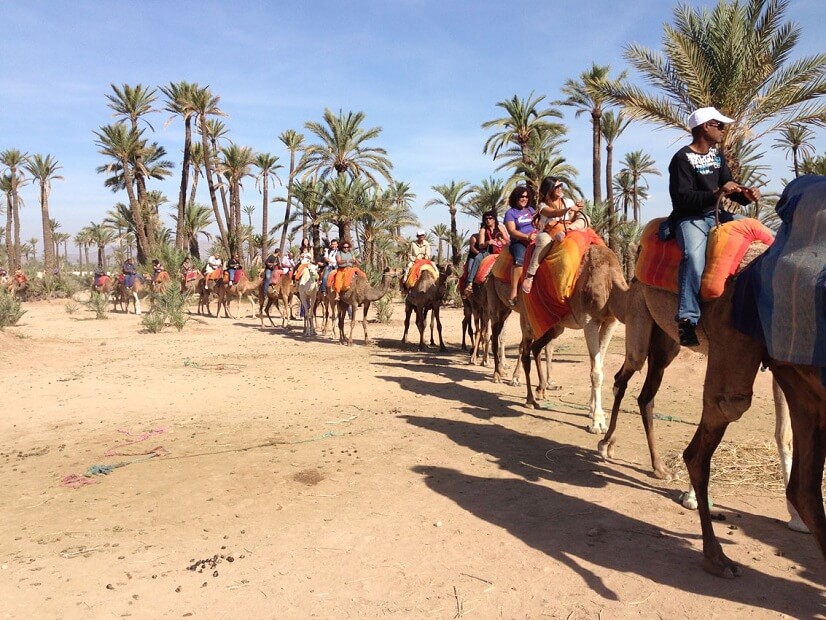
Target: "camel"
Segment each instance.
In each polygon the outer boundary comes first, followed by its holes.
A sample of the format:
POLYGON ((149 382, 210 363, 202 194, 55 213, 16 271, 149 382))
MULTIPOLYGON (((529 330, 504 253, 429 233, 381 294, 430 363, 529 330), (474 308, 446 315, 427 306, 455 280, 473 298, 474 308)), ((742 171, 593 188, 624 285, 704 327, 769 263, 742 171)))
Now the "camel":
POLYGON ((28 281, 23 281, 21 282, 12 277, 8 279, 7 283, 5 284, 5 288, 14 300, 27 301, 28 297, 28 292, 29 286, 28 281))
POLYGON ((371 287, 366 277, 357 274, 353 277, 350 288, 345 291, 340 292, 337 304, 339 339, 341 344, 352 345, 352 335, 356 319, 356 311, 359 306, 363 307, 362 323, 364 331, 364 341, 366 345, 369 341, 367 330, 367 313, 371 303, 383 297, 389 290, 393 280, 401 275, 402 270, 386 268, 383 273, 382 279, 378 288, 371 287), (345 338, 344 333, 344 319, 349 309, 351 313, 349 337, 345 338))
MULTIPOLYGON (((438 349, 442 352, 446 351, 442 335, 442 326, 440 318, 440 309, 445 293, 445 283, 452 270, 448 264, 438 267, 439 275, 437 279, 431 271, 427 269, 421 270, 418 278, 412 288, 408 289, 405 301, 405 312, 404 331, 401 342, 405 344, 409 327, 411 313, 415 310, 416 318, 416 325, 420 333, 419 351, 426 349, 424 341, 424 333, 428 312, 432 310, 432 318, 436 323, 440 340, 438 349)), ((431 332, 430 345, 435 346, 431 322, 431 332)))
POLYGON ((470 342, 472 347, 474 332, 472 309, 468 298, 463 297, 462 300, 463 309, 462 330, 462 338, 461 351, 466 352, 469 348, 467 342, 470 342))
POLYGON ((331 339, 337 340, 337 306, 336 293, 333 287, 329 286, 325 292, 318 297, 319 302, 323 307, 323 316, 322 335, 327 335, 328 323, 332 328, 331 339))
MULTIPOLYGON (((144 286, 142 278, 136 275, 133 280, 132 287, 127 287, 125 281, 118 281, 117 288, 120 303, 123 311, 127 314, 130 302, 132 302, 136 315, 141 315, 141 299, 145 298, 149 291, 144 286)), ((114 303, 118 304, 117 298, 114 303)))
MULTIPOLYGON (((607 429, 602 403, 603 364, 611 338, 618 324, 625 321, 628 286, 616 254, 606 246, 593 244, 585 252, 580 263, 577 280, 568 302, 571 312, 545 334, 534 334, 524 314, 519 316, 522 330, 521 358, 526 378, 527 396, 526 404, 538 408, 538 404, 533 395, 530 376, 531 354, 535 359, 540 377, 548 376, 541 371, 541 350, 567 328, 583 329, 590 360, 591 394, 589 404, 591 423, 588 427, 590 433, 604 433, 607 429)), ((541 399, 544 395, 544 386, 540 385, 536 393, 541 399)))
POLYGON ((110 276, 106 275, 99 287, 96 283, 97 278, 93 276, 91 287, 91 294, 104 294, 107 300, 113 292, 113 280, 110 276))
POLYGON ((469 296, 463 299, 463 305, 465 309, 465 320, 468 320, 471 348, 469 359, 469 363, 475 365, 479 362, 479 348, 483 349, 481 366, 488 366, 489 344, 489 318, 487 312, 487 293, 484 286, 475 285, 469 296))
POLYGON ((169 273, 164 270, 158 273, 154 281, 151 281, 150 286, 151 292, 154 294, 161 294, 165 291, 167 286, 171 279, 169 273))
POLYGON ((315 337, 316 333, 315 318, 315 312, 316 300, 318 292, 319 273, 318 266, 314 264, 308 264, 306 268, 302 273, 296 285, 302 309, 304 322, 304 327, 303 336, 315 337))
MULTIPOLYGON (((292 278, 292 272, 284 274, 282 272, 276 281, 276 273, 273 274, 273 280, 268 288, 266 296, 259 296, 259 316, 263 327, 263 318, 265 313, 273 328, 275 326, 269 313, 270 308, 274 304, 281 314, 282 318, 282 327, 286 328, 292 313, 290 304, 295 291, 294 284, 292 278), (279 301, 283 303, 284 311, 281 311, 279 301)), ((263 287, 263 275, 260 284, 263 287)))
POLYGON ((263 275, 253 282, 247 277, 246 273, 242 273, 239 278, 239 281, 231 286, 222 279, 218 280, 214 288, 214 292, 218 300, 218 308, 215 315, 219 315, 222 305, 225 312, 225 318, 231 317, 235 319, 240 318, 240 310, 242 298, 246 297, 249 302, 251 310, 251 315, 255 317, 255 299, 257 299, 263 282, 263 275), (229 310, 229 305, 234 298, 237 302, 237 316, 233 315, 229 310))

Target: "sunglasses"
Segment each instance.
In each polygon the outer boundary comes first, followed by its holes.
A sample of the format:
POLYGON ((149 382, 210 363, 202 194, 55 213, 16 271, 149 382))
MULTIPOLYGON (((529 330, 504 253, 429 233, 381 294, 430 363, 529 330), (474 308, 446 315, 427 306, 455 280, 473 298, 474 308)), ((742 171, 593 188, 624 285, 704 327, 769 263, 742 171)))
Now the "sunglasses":
POLYGON ((708 126, 714 127, 715 128, 719 128, 721 131, 725 129, 726 125, 726 124, 716 121, 712 121, 705 124, 708 126))

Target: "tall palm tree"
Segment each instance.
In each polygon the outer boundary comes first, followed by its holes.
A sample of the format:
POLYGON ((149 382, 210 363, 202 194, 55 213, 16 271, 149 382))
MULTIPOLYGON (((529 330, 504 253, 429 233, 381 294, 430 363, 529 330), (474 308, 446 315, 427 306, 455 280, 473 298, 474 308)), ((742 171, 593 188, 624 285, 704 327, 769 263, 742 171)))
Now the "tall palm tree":
MULTIPOLYGON (((246 205, 242 207, 242 211, 248 216, 248 222, 244 227, 244 238, 247 242, 248 246, 248 260, 250 263, 253 261, 256 248, 260 246, 261 239, 258 239, 258 245, 253 247, 253 238, 255 235, 255 231, 252 222, 252 215, 255 210, 255 205, 246 205)), ((263 255, 262 259, 266 257, 263 255)))
POLYGON ((136 152, 142 148, 141 130, 131 129, 122 124, 102 126, 95 134, 97 136, 96 145, 100 147, 99 153, 112 158, 120 165, 123 172, 125 181, 124 185, 129 199, 130 214, 135 224, 135 232, 137 240, 138 262, 147 263, 147 257, 154 249, 147 238, 144 220, 144 204, 139 201, 135 189, 134 179, 130 163, 136 152))
MULTIPOLYGON (((290 213, 292 206, 293 190, 293 186, 298 170, 296 166, 296 153, 304 147, 304 135, 292 129, 287 129, 279 135, 279 139, 286 147, 290 154, 290 164, 288 176, 287 193, 284 223, 291 219, 290 213)), ((302 213, 302 232, 305 237, 308 233, 308 214, 304 210, 302 213)), ((286 241, 285 233, 286 229, 286 224, 282 230, 282 237, 280 243, 281 248, 286 241)))
MULTIPOLYGON (((392 201, 396 207, 397 213, 402 217, 399 219, 405 219, 408 214, 412 215, 412 206, 413 202, 416 198, 416 194, 412 192, 410 184, 402 181, 394 180, 389 184, 388 189, 392 201)), ((399 221, 394 226, 393 230, 394 234, 397 239, 401 239, 401 230, 406 224, 399 221)), ((418 221, 413 224, 417 225, 418 221)))
POLYGON ((545 96, 535 96, 533 90, 527 98, 521 99, 515 94, 512 99, 498 102, 496 106, 505 110, 506 116, 488 121, 482 124, 483 129, 495 128, 500 129, 488 139, 483 148, 483 154, 492 153, 494 160, 498 158, 502 149, 511 146, 518 148, 520 157, 525 164, 531 160, 531 142, 536 142, 538 137, 549 134, 554 135, 561 135, 565 133, 564 125, 548 121, 547 118, 562 118, 562 114, 554 107, 539 108, 545 96))
POLYGON ((458 210, 464 208, 468 198, 472 195, 473 191, 467 182, 463 181, 451 181, 448 185, 443 184, 432 186, 432 188, 440 197, 429 200, 424 206, 426 208, 433 205, 447 206, 450 216, 450 229, 451 237, 450 239, 452 254, 451 260, 454 267, 458 267, 461 261, 461 250, 458 232, 456 217, 458 210))
POLYGON ((84 227, 79 230, 75 235, 73 240, 78 249, 78 270, 83 276, 84 270, 84 258, 85 256, 87 268, 89 268, 88 248, 91 243, 91 237, 88 228, 84 227))
POLYGON ((804 159, 815 154, 815 149, 812 142, 815 136, 813 131, 804 125, 790 125, 780 131, 779 136, 775 139, 775 143, 771 148, 782 149, 792 154, 793 170, 796 178, 800 175, 799 164, 799 158, 804 159))
MULTIPOLYGON (((198 235, 201 234, 205 236, 207 240, 211 242, 212 236, 207 232, 207 228, 213 223, 212 216, 212 210, 208 207, 191 201, 187 203, 184 214, 184 223, 182 229, 186 239, 189 254, 195 258, 200 259, 200 249, 198 235)), ((177 222, 177 215, 173 214, 173 219, 177 222)))
MULTIPOLYGON (((217 202, 216 189, 213 177, 214 171, 213 159, 214 155, 210 145, 208 121, 210 116, 227 116, 218 106, 221 97, 213 95, 208 87, 195 89, 193 96, 200 131, 204 174, 207 180, 211 204, 221 239, 227 242, 227 234, 223 219, 217 202)), ((225 245, 224 251, 229 253, 229 246, 225 245)))
POLYGON ((801 31, 795 24, 783 21, 789 0, 720 0, 712 10, 680 4, 674 9, 674 24, 665 26, 664 50, 661 54, 637 44, 626 45, 624 56, 649 84, 656 86, 655 94, 627 84, 607 86, 604 92, 613 103, 622 105, 626 115, 662 126, 688 130, 685 119, 698 107, 713 106, 736 121, 724 134, 722 145, 735 179, 739 177, 739 163, 728 150, 728 145, 745 138, 752 141, 789 126, 826 123, 826 105, 818 101, 826 92, 826 53, 792 60, 801 31))
POLYGON ((621 207, 623 214, 623 218, 618 224, 618 229, 623 223, 628 221, 628 213, 633 207, 635 201, 642 202, 648 198, 648 192, 646 187, 642 186, 635 186, 633 177, 630 171, 626 169, 623 169, 614 176, 613 190, 615 203, 614 208, 617 212, 621 207))
POLYGON ((306 171, 305 178, 310 175, 317 175, 321 179, 325 179, 334 172, 339 176, 348 175, 353 178, 365 176, 372 184, 376 183, 375 173, 379 175, 389 182, 392 165, 383 148, 369 146, 365 143, 378 137, 382 131, 381 126, 366 129, 362 126, 365 116, 363 112, 349 112, 345 115, 341 110, 336 117, 330 109, 325 109, 323 123, 315 122, 308 122, 304 125, 321 143, 306 146, 299 168, 306 171))
POLYGON ((103 224, 97 224, 91 221, 90 224, 86 229, 88 233, 88 237, 91 244, 97 246, 97 265, 99 269, 106 269, 106 265, 105 247, 115 240, 115 233, 109 228, 103 224))
POLYGON ((608 86, 620 86, 626 77, 626 72, 622 72, 618 78, 610 79, 610 65, 603 66, 593 63, 591 69, 582 73, 579 80, 567 80, 562 88, 562 93, 568 97, 559 104, 576 108, 575 117, 587 112, 590 116, 592 127, 592 163, 593 185, 593 200, 595 204, 602 201, 601 188, 601 118, 608 100, 603 90, 608 86))
MULTIPOLYGON (((344 175, 339 175, 324 182, 324 194, 323 199, 324 209, 338 225, 340 242, 349 242, 353 245, 352 225, 364 212, 366 208, 367 191, 371 186, 368 181, 359 177, 352 178, 344 175)), ((361 239, 355 239, 356 243, 361 247, 361 239)))
MULTIPOLYGON (((627 153, 622 163, 623 167, 623 171, 627 171, 631 176, 634 222, 640 223, 640 195, 639 191, 640 183, 645 181, 645 175, 653 174, 659 176, 662 174, 654 165, 654 160, 647 154, 640 150, 627 153)), ((647 181, 645 185, 647 190, 647 181)))
POLYGON ((19 209, 23 203, 19 191, 27 182, 23 172, 23 168, 28 158, 28 154, 17 149, 6 149, 0 153, 0 162, 5 168, 6 174, 10 177, 8 182, 11 201, 13 231, 9 233, 13 236, 13 250, 10 261, 10 266, 17 266, 20 262, 21 254, 19 209))
POLYGON ((441 264, 443 257, 443 242, 446 241, 450 242, 451 236, 450 228, 446 225, 441 223, 435 225, 431 228, 431 232, 437 240, 437 264, 441 264))
POLYGON ((48 200, 51 189, 51 181, 64 179, 56 172, 62 168, 54 157, 50 155, 35 154, 28 159, 24 167, 39 186, 39 195, 43 236, 45 273, 51 275, 56 267, 53 233, 50 226, 49 207, 48 200))
MULTIPOLYGON (((33 237, 25 242, 24 246, 28 246, 31 252, 33 260, 37 260, 36 249, 37 245, 40 241, 37 237, 33 237)), ((28 252, 26 253, 27 260, 29 259, 28 252)))
POLYGON ((504 188, 505 184, 503 180, 491 177, 484 179, 477 185, 470 187, 473 193, 471 198, 463 207, 462 212, 480 222, 483 214, 488 211, 495 211, 499 217, 504 213, 505 200, 504 195, 504 188))
POLYGON ((613 157, 614 143, 627 127, 631 120, 625 118, 621 112, 615 115, 613 111, 609 110, 603 113, 601 121, 601 133, 606 143, 606 163, 605 170, 608 217, 607 227, 608 231, 608 242, 610 249, 617 252, 619 248, 616 227, 617 221, 613 191, 613 157))
POLYGON ((185 132, 182 164, 181 169, 181 179, 177 209, 178 221, 175 238, 175 247, 181 250, 185 249, 186 241, 181 227, 184 219, 184 211, 187 201, 192 144, 192 122, 198 112, 195 106, 193 94, 199 87, 197 83, 191 83, 184 81, 179 82, 171 82, 166 86, 161 86, 160 89, 166 97, 165 110, 175 115, 168 120, 167 124, 177 116, 183 119, 185 132))
POLYGON ((252 148, 231 143, 229 146, 221 148, 220 152, 222 157, 221 163, 219 164, 221 173, 227 178, 229 187, 229 197, 231 222, 227 222, 230 233, 230 254, 242 254, 242 239, 241 200, 240 193, 242 180, 251 174, 251 169, 256 159, 252 148))
MULTIPOLYGON (((281 182, 277 174, 276 170, 283 167, 277 163, 278 157, 269 153, 258 153, 255 160, 255 165, 259 171, 256 177, 256 185, 262 193, 262 221, 260 250, 262 259, 266 257, 270 246, 268 235, 269 225, 268 221, 269 201, 269 187, 273 178, 281 182)), ((288 201, 290 198, 288 187, 288 201)))
POLYGON ((6 224, 5 231, 6 259, 8 268, 12 268, 16 264, 14 258, 13 227, 13 206, 12 197, 13 177, 9 172, 0 176, 0 191, 2 191, 5 201, 6 224))
MULTIPOLYGON (((302 208, 302 212, 306 214, 309 222, 310 232, 315 254, 319 255, 321 244, 321 226, 330 224, 326 217, 327 202, 324 200, 325 184, 310 179, 303 181, 295 181, 293 185, 293 197, 302 208)), ((282 237, 281 248, 286 242, 286 238, 283 234, 283 230, 289 226, 289 220, 282 223, 282 237)))

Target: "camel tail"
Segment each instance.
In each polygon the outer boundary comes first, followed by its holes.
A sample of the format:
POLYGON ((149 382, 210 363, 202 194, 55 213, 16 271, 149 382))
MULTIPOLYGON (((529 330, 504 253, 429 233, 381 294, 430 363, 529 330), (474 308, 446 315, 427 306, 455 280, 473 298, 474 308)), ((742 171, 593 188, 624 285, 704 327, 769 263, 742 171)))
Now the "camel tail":
POLYGON ((621 272, 615 274, 608 305, 610 313, 625 325, 626 322, 627 309, 629 298, 629 286, 621 272))

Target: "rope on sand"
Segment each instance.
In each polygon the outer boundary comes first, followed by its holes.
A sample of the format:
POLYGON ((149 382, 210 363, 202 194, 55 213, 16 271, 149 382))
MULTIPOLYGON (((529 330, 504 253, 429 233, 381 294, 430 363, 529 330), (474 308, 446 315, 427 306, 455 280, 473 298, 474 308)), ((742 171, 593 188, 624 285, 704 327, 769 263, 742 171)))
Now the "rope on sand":
MULTIPOLYGON (((115 446, 106 452, 105 452, 104 456, 110 457, 113 456, 134 456, 134 454, 119 452, 120 449, 144 441, 148 438, 162 434, 166 432, 166 428, 158 428, 156 429, 151 429, 143 433, 133 433, 129 430, 121 429, 118 432, 125 434, 129 437, 134 439, 133 441, 129 441, 115 446)), ((148 454, 144 452, 139 454, 148 454)))

